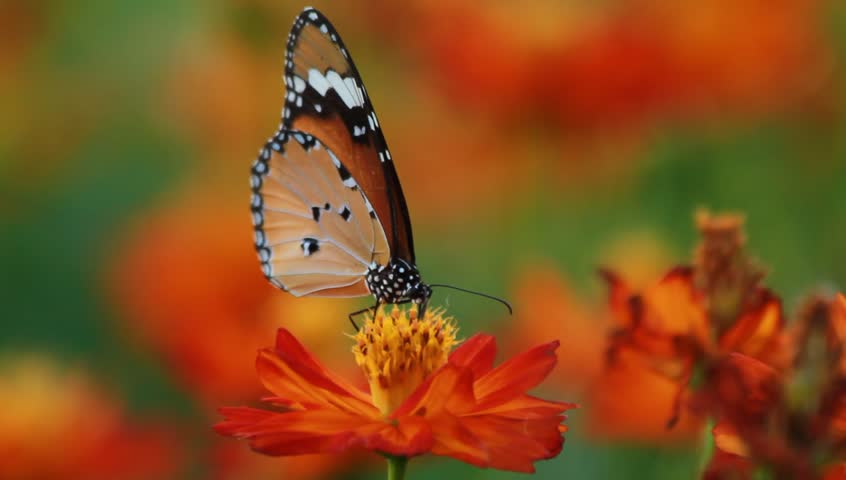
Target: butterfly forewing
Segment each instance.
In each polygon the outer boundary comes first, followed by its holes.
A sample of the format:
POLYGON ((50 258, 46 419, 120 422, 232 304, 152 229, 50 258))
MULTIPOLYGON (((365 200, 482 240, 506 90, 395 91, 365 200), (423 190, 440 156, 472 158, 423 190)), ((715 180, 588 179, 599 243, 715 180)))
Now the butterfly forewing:
POLYGON ((256 245, 265 275, 277 286, 297 295, 334 296, 361 296, 369 293, 363 278, 372 262, 382 264, 390 258, 387 239, 368 199, 336 155, 312 135, 301 132, 283 130, 270 140, 253 166, 252 184, 253 194, 252 209, 256 235, 256 245))
POLYGON ((288 40, 285 74, 286 96, 281 129, 306 132, 321 140, 343 163, 371 203, 387 237, 393 257, 415 262, 410 220, 405 200, 392 159, 371 103, 357 70, 343 42, 334 27, 321 13, 313 9, 306 9, 297 18, 288 40))

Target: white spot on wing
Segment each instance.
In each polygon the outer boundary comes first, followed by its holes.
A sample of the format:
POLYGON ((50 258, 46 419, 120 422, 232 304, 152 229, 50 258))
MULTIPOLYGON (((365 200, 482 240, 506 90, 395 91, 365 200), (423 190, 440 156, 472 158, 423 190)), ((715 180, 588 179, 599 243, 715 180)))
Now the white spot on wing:
POLYGON ((356 105, 361 106, 364 104, 362 91, 358 85, 353 77, 348 77, 343 79, 348 91, 355 95, 356 99, 356 105))
POLYGON ((309 17, 312 21, 316 21, 318 18, 318 16, 316 12, 312 11, 309 15, 309 17))
POLYGON ((335 70, 329 70, 324 76, 318 69, 313 68, 309 70, 308 84, 322 96, 326 96, 329 89, 334 89, 344 103, 348 108, 352 108, 356 106, 363 106, 364 102, 363 92, 353 77, 343 78, 335 70))
POLYGON ((298 76, 293 76, 293 85, 294 89, 297 93, 301 93, 304 92, 306 84, 305 80, 298 76))
POLYGON ((334 153, 329 150, 327 150, 333 163, 336 168, 340 168, 341 164, 339 160, 334 153))
POLYGON ((325 34, 329 33, 328 32, 328 29, 326 24, 322 24, 320 27, 320 31, 325 34))
POLYGON ((324 75, 316 69, 313 68, 309 70, 308 82, 314 90, 322 96, 325 96, 328 89, 332 87, 329 83, 324 75))
MULTIPOLYGON (((352 108, 355 106, 361 106, 357 99, 353 97, 353 93, 347 88, 347 84, 338 73, 331 69, 326 75, 325 78, 340 97, 341 99, 348 108, 352 108)), ((353 85, 355 85, 354 80, 353 81, 353 85)))

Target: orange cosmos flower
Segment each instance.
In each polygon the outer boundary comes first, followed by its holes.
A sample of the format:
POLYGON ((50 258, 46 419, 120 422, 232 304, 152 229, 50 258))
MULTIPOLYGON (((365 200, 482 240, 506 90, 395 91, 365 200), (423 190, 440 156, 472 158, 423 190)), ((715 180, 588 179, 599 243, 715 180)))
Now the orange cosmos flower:
POLYGON ((276 456, 341 452, 352 449, 365 449, 403 458, 429 453, 450 456, 476 466, 533 473, 535 461, 556 457, 563 445, 565 411, 576 405, 542 400, 526 394, 549 374, 556 363, 557 341, 535 347, 493 368, 496 346, 493 336, 477 334, 449 353, 457 342, 455 325, 439 311, 430 311, 420 320, 414 307, 407 311, 395 307, 389 314, 380 309, 356 335, 353 353, 369 382, 369 393, 350 384, 321 365, 288 330, 279 329, 275 347, 260 350, 256 365, 261 382, 274 395, 264 400, 278 410, 232 407, 220 409, 227 419, 214 427, 219 433, 248 440, 254 451, 276 456))

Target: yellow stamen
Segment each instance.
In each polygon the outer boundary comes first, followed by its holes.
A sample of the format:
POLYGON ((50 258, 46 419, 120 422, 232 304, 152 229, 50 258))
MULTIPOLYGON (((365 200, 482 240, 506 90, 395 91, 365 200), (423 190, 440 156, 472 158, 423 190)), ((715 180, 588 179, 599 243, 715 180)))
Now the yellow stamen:
POLYGON ((388 314, 381 307, 373 318, 367 318, 365 324, 354 337, 356 344, 352 349, 357 363, 362 369, 370 385, 371 394, 374 405, 386 416, 390 414, 434 371, 446 363, 450 351, 457 342, 456 337, 457 330, 451 318, 443 316, 444 311, 428 309, 423 319, 418 319, 416 306, 405 310, 394 306, 388 314))

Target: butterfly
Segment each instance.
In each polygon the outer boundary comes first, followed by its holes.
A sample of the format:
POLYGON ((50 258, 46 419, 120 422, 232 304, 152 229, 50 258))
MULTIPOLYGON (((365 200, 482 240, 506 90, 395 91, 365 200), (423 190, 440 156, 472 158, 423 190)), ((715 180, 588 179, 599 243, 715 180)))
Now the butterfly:
POLYGON ((265 143, 251 169, 251 206, 256 248, 264 275, 273 285, 296 296, 349 297, 372 295, 378 305, 414 302, 419 305, 422 316, 433 289, 422 280, 416 264, 409 212, 394 164, 372 104, 356 67, 342 39, 327 18, 314 8, 307 7, 296 19, 288 38, 284 77, 286 93, 280 129, 265 143))

